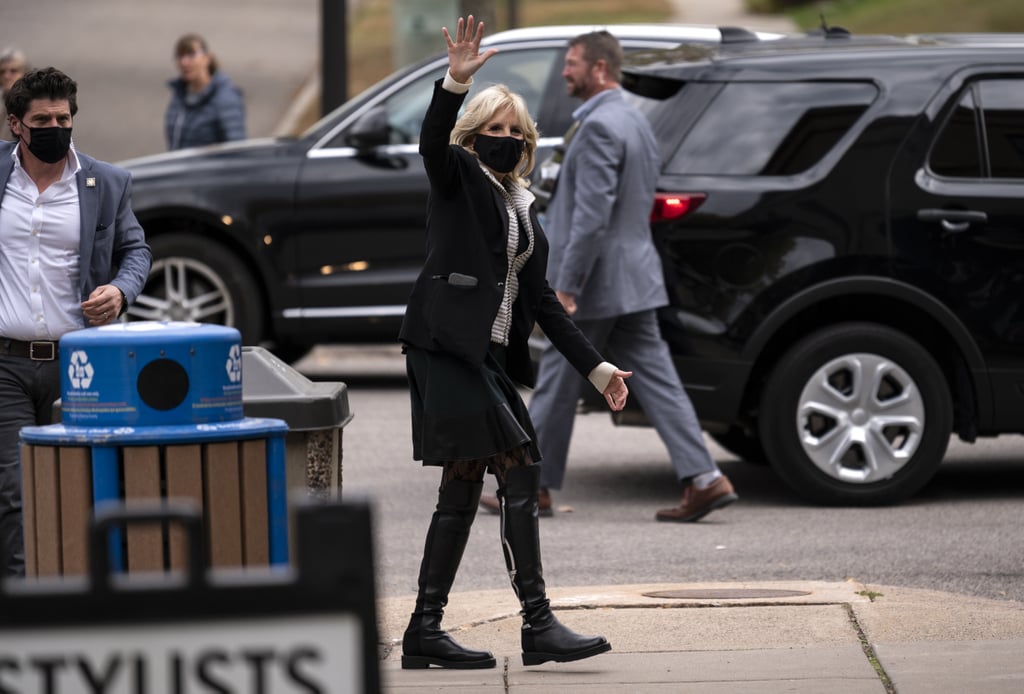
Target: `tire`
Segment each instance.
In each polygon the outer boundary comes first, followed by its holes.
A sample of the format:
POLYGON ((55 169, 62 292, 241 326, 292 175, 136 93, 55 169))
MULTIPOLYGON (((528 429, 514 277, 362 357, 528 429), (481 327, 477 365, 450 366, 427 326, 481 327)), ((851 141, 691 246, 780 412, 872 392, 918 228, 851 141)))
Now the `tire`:
POLYGON ((708 434, 719 446, 744 461, 750 463, 761 464, 766 462, 766 456, 759 437, 754 433, 738 426, 732 426, 727 431, 708 434))
POLYGON ((760 437, 773 468, 794 491, 813 502, 836 505, 873 505, 895 503, 915 493, 932 478, 946 451, 951 433, 953 413, 951 397, 945 376, 932 356, 914 340, 892 328, 870 323, 846 323, 824 329, 800 341, 782 357, 767 380, 760 407, 760 437), (876 375, 870 381, 863 376, 876 375))
POLYGON ((243 345, 256 345, 266 339, 264 324, 265 309, 258 285, 244 264, 222 245, 197 235, 184 233, 173 233, 155 237, 149 241, 153 255, 153 264, 143 292, 127 311, 127 320, 188 321, 226 325, 239 329, 243 345))

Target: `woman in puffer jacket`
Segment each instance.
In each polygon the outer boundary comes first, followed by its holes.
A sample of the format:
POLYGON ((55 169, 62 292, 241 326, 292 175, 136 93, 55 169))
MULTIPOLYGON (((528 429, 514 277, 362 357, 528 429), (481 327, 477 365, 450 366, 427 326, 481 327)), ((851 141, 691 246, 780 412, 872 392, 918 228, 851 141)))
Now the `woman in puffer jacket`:
POLYGON ((196 34, 188 34, 177 40, 175 54, 180 76, 168 82, 172 95, 165 114, 165 130, 168 149, 173 150, 245 138, 245 110, 242 92, 224 73, 219 71, 217 60, 209 50, 205 40, 196 34))

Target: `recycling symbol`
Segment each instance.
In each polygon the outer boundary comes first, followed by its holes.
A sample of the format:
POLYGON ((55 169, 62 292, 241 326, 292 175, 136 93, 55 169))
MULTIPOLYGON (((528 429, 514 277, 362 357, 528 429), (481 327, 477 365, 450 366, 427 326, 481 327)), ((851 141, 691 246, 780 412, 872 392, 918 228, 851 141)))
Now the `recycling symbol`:
POLYGON ((83 350, 76 350, 71 355, 68 370, 69 381, 74 389, 87 389, 91 384, 94 374, 94 369, 88 358, 87 353, 83 350))
POLYGON ((233 383, 239 383, 242 378, 242 367, 241 350, 240 345, 236 344, 231 346, 226 364, 226 370, 229 381, 233 383))

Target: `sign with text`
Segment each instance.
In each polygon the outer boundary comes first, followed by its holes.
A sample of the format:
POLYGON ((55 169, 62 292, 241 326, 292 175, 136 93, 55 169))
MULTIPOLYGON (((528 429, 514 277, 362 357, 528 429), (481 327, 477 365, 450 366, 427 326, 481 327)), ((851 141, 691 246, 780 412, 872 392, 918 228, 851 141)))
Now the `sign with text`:
POLYGON ((133 510, 124 508, 98 514, 90 531, 90 579, 61 580, 27 579, 0 581, 0 694, 377 694, 380 689, 371 531, 367 504, 310 502, 295 509, 297 557, 289 567, 239 571, 210 571, 203 556, 202 526, 197 511, 187 507, 133 510), (112 573, 107 539, 111 531, 126 523, 181 522, 189 538, 189 571, 136 575, 112 573))
POLYGON ((114 626, 52 630, 17 630, 0 633, 0 694, 197 694, 209 693, 266 694, 307 694, 362 693, 361 632, 358 619, 350 615, 265 619, 244 619, 216 622, 181 622, 169 625, 114 626))

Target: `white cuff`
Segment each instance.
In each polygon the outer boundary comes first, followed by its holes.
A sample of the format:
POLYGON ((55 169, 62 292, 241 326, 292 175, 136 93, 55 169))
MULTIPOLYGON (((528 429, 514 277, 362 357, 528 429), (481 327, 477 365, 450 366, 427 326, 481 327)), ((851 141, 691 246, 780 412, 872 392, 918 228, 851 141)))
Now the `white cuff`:
POLYGON ((616 365, 606 362, 602 362, 593 369, 587 377, 590 382, 601 394, 607 388, 617 369, 616 365))
POLYGON ((462 94, 468 92, 473 82, 472 76, 468 83, 461 83, 455 80, 449 69, 446 73, 442 84, 442 88, 450 92, 457 94, 462 94))

